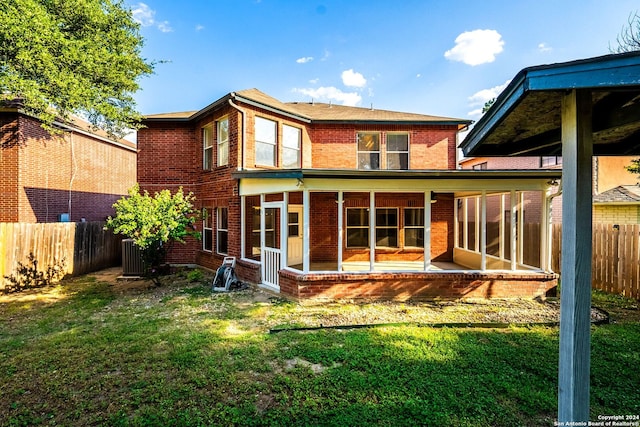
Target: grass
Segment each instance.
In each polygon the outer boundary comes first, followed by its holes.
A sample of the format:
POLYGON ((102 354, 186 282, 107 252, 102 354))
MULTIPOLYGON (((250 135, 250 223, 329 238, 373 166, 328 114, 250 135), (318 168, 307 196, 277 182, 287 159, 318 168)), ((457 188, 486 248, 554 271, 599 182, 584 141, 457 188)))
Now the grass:
MULTIPOLYGON (((385 319, 390 310, 408 316, 432 312, 433 319, 450 321, 487 316, 487 311, 501 313, 499 305, 481 306, 480 316, 470 304, 448 304, 414 305, 408 304, 303 306, 250 291, 212 296, 208 286, 177 279, 157 289, 113 284, 85 275, 40 292, 28 292, 0 299, 0 426, 93 425, 136 426, 203 426, 207 425, 276 426, 302 425, 351 426, 371 425, 382 426, 536 426, 553 425, 557 408, 558 327, 514 327, 499 330, 485 329, 430 328, 411 325, 363 329, 268 333, 270 328, 286 326, 308 326, 314 322, 361 323, 363 319, 385 319)), ((595 421, 599 415, 640 415, 640 326, 636 301, 594 293, 593 302, 612 314, 613 323, 592 328, 591 415, 595 421)))

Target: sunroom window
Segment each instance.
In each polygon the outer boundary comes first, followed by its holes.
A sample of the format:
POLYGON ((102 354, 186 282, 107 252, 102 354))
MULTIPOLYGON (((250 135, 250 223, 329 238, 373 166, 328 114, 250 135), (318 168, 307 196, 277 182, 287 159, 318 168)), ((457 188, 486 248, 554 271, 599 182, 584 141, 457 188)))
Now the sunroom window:
POLYGON ((404 236, 405 240, 404 247, 424 247, 424 208, 404 208, 404 236))
POLYGON ((357 135, 357 151, 358 169, 371 170, 375 170, 380 169, 380 133, 364 132, 359 132, 357 135))
POLYGON ((255 157, 256 165, 267 166, 276 166, 277 131, 277 122, 259 117, 255 117, 255 157))
POLYGON ((202 239, 203 245, 203 250, 210 252, 212 251, 212 222, 211 213, 210 209, 204 208, 202 209, 203 227, 202 239))
POLYGON ((398 247, 398 210, 395 208, 378 208, 376 211, 376 247, 398 247))
POLYGON ((217 253, 222 254, 228 254, 228 208, 224 207, 218 207, 217 210, 217 253))
POLYGON ((387 151, 387 169, 394 170, 407 170, 409 167, 409 135, 406 133, 389 133, 387 136, 387 143, 386 147, 387 151))
POLYGON ((347 222, 346 230, 347 236, 347 247, 353 248, 354 247, 369 247, 369 211, 365 208, 347 208, 346 212, 347 222))

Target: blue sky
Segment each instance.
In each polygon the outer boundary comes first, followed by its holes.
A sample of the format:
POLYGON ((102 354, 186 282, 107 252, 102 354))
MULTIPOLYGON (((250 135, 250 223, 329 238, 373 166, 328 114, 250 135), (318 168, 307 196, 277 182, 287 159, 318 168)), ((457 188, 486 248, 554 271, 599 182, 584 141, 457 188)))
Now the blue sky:
POLYGON ((147 59, 166 62, 157 64, 154 75, 141 79, 142 90, 135 96, 142 114, 197 110, 230 92, 254 87, 282 101, 314 101, 477 120, 485 101, 495 96, 521 68, 607 54, 631 14, 640 8, 638 1, 616 0, 459 1, 293 0, 148 0, 137 2, 129 0, 128 5, 142 26, 141 32, 146 41, 142 54, 147 59))

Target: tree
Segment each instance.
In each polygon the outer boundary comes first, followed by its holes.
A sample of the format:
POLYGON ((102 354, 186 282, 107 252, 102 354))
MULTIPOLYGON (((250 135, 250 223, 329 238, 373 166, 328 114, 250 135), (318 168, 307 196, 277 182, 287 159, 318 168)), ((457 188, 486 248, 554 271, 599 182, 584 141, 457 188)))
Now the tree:
POLYGON ((628 21, 619 34, 616 39, 618 45, 616 49, 609 48, 614 53, 620 53, 640 50, 640 15, 636 12, 629 15, 628 21))
POLYGON ((0 4, 0 101, 18 99, 26 112, 39 118, 50 131, 56 118, 67 120, 72 113, 83 116, 93 125, 117 136, 122 136, 127 128, 138 128, 140 116, 136 110, 133 95, 139 88, 138 79, 153 72, 155 64, 140 57, 143 40, 139 32, 139 24, 134 21, 130 9, 126 8, 122 0, 3 0, 0 4))
POLYGON ((493 98, 487 101, 486 101, 483 107, 482 112, 483 114, 487 112, 495 102, 496 98, 493 98))
POLYGON ((185 243, 185 239, 188 235, 200 239, 200 233, 196 232, 194 225, 198 215, 193 205, 195 198, 192 193, 185 195, 181 187, 173 196, 167 189, 155 193, 153 197, 145 190, 142 194, 137 184, 128 191, 128 197, 124 197, 116 202, 113 206, 116 212, 116 216, 107 218, 106 228, 111 228, 116 233, 133 239, 135 245, 141 249, 147 275, 156 281, 160 271, 159 267, 164 263, 167 252, 173 242, 185 243))

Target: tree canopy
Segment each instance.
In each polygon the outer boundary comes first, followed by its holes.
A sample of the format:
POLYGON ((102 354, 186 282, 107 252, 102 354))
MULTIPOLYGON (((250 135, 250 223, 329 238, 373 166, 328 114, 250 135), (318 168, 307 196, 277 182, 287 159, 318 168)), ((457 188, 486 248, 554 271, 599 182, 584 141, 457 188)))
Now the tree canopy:
POLYGON ((0 4, 0 100, 18 99, 26 112, 39 118, 49 127, 57 118, 67 119, 72 113, 84 116, 93 125, 117 136, 122 136, 127 128, 137 128, 140 115, 136 110, 133 95, 139 88, 138 79, 153 72, 154 63, 141 58, 143 39, 139 33, 139 24, 134 21, 131 11, 119 0, 3 0, 0 4))
POLYGON ((619 34, 616 40, 618 45, 616 48, 610 49, 613 53, 622 53, 640 50, 640 15, 636 12, 629 15, 628 21, 619 34))

